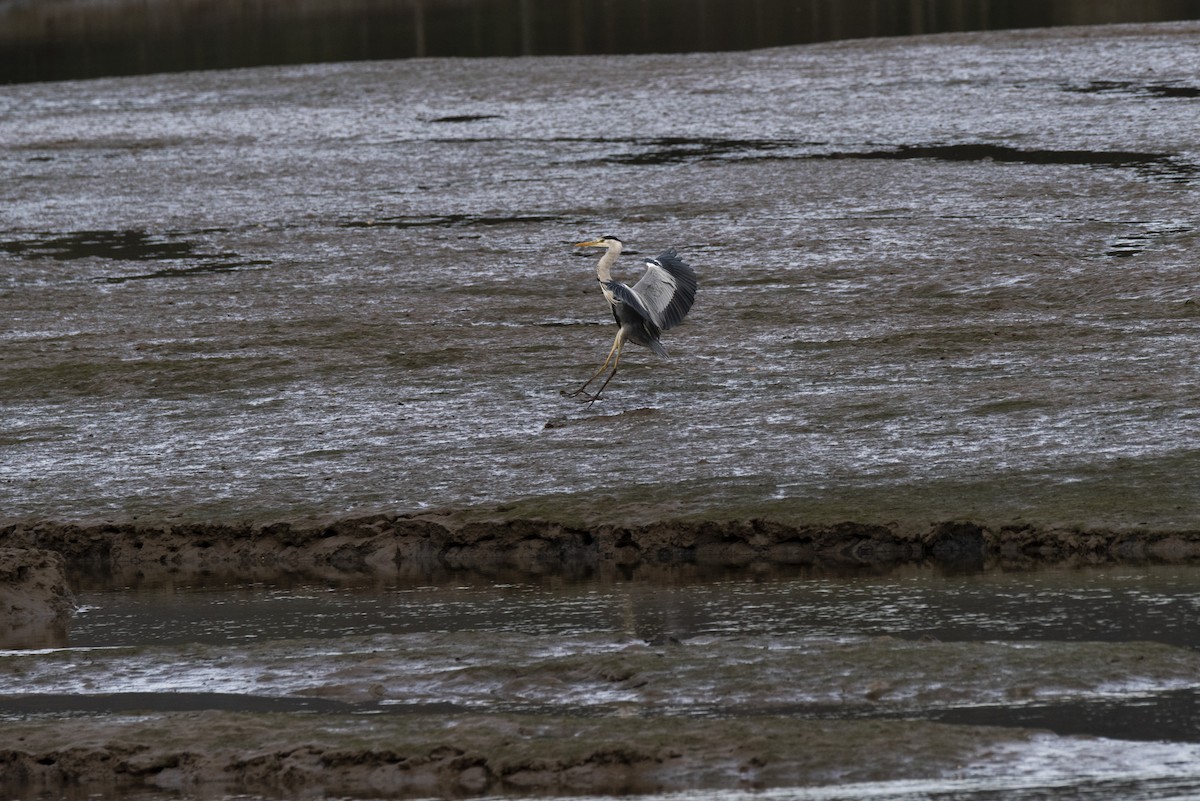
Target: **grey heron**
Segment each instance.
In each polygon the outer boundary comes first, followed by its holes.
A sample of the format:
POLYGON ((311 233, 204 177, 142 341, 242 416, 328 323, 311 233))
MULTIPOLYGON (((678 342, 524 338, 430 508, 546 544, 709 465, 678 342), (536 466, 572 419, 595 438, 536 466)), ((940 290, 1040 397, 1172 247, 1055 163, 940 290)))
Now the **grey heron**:
POLYGON ((645 258, 645 274, 631 287, 612 279, 611 269, 623 247, 621 240, 613 236, 604 236, 597 239, 577 243, 575 247, 606 248, 596 267, 597 277, 618 327, 611 350, 599 369, 575 392, 563 394, 569 397, 578 397, 594 404, 617 371, 623 344, 627 341, 646 347, 663 358, 668 355, 659 338, 661 333, 681 323, 693 304, 697 285, 696 275, 690 266, 681 259, 674 250, 665 250, 655 258, 645 258), (611 372, 596 392, 588 393, 588 388, 612 363, 611 372))

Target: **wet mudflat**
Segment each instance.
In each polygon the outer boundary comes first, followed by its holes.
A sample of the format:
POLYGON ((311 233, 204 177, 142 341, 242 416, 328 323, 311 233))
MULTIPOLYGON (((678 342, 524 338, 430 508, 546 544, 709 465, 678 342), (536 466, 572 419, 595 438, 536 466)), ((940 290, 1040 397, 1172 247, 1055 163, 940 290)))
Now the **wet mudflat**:
MULTIPOLYGON (((1189 24, 950 36, 692 56, 385 62, 202 73, 8 87, 0 91, 0 304, 0 485, 5 519, 198 525, 179 536, 203 540, 203 525, 453 508, 590 525, 756 518, 920 528, 941 521, 1188 536, 1198 530, 1196 222, 1200 113, 1194 63, 1200 28, 1189 24), (670 362, 633 350, 603 400, 589 408, 561 398, 604 358, 613 332, 587 259, 569 243, 609 232, 628 241, 633 258, 673 246, 697 268, 702 288, 688 322, 667 338, 670 362)), ((1133 566, 1084 572, 854 575, 607 575, 582 581, 496 577, 409 583, 383 578, 213 583, 160 570, 125 585, 91 585, 73 564, 83 613, 40 646, 2 655, 3 757, 27 794, 74 784, 90 792, 406 795, 638 792, 788 788, 789 797, 1010 797, 1149 798, 1197 792, 1193 568, 1133 566)))
POLYGON ((8 771, 32 776, 26 794, 68 785, 162 797, 223 794, 445 795, 703 790, 714 799, 735 791, 790 786, 795 797, 846 798, 880 798, 1005 797, 1156 798, 1200 790, 1200 734, 1194 713, 1200 688, 1200 636, 1189 623, 1200 600, 1193 568, 1162 566, 957 575, 910 567, 887 575, 667 570, 652 576, 569 581, 550 576, 458 576, 425 584, 396 584, 349 576, 340 582, 237 585, 149 581, 131 589, 78 578, 82 608, 65 640, 45 649, 0 652, 0 706, 8 771))
POLYGON ((951 36, 695 56, 389 62, 204 73, 8 87, 0 93, 4 218, 2 238, 4 515, 15 517, 217 521, 518 502, 540 515, 792 515, 812 519, 935 520, 949 518, 1187 529, 1197 520, 1195 243, 1197 90, 1190 57, 1198 29, 1182 25, 951 36), (687 323, 668 337, 669 362, 635 350, 605 400, 589 409, 561 398, 603 360, 613 333, 587 257, 569 244, 603 232, 623 236, 636 257, 675 246, 700 272, 701 292, 687 323))

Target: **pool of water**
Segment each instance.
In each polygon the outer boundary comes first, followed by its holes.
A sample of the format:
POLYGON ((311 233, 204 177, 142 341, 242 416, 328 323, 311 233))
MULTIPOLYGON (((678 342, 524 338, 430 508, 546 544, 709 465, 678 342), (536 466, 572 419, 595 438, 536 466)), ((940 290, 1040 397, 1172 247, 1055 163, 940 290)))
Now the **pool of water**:
POLYGON ((1130 567, 948 574, 922 567, 838 576, 811 569, 776 569, 765 577, 730 570, 664 571, 664 581, 570 580, 513 575, 510 582, 496 584, 470 574, 421 585, 365 582, 227 585, 193 582, 86 590, 77 595, 83 609, 71 623, 67 645, 80 648, 336 637, 342 635, 405 635, 452 631, 503 631, 547 637, 597 633, 647 640, 750 634, 767 637, 891 636, 908 640, 969 641, 1153 641, 1200 651, 1200 628, 1189 624, 1200 609, 1200 585, 1195 568, 1184 566, 1130 567))

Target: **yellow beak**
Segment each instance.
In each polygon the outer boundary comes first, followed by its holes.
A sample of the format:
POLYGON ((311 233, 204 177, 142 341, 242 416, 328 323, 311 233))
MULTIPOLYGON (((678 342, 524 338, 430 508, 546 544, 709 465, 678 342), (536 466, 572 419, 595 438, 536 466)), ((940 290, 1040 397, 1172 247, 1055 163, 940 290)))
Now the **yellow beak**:
POLYGON ((577 243, 573 246, 578 247, 590 247, 594 246, 601 247, 606 247, 605 243, 600 239, 597 239, 588 241, 577 243))

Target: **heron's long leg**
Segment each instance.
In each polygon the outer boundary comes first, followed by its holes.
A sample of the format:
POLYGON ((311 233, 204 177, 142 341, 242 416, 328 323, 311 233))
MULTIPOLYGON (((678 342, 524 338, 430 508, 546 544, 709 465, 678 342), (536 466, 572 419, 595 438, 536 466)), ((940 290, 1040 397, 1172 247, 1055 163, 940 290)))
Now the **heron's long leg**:
POLYGON ((617 373, 621 351, 621 342, 617 342, 615 357, 613 361, 613 367, 611 372, 599 389, 591 397, 589 403, 593 403, 598 400, 601 394, 608 384, 617 373))
MULTIPOLYGON (((571 393, 562 393, 570 397, 576 397, 580 395, 587 395, 586 388, 607 369, 609 365, 613 360, 615 355, 618 360, 621 348, 625 338, 623 330, 619 329, 609 353, 603 363, 595 373, 577 390, 571 393)), ((594 395, 588 396, 590 400, 594 401, 599 394, 598 392, 594 395)), ((611 374, 605 382, 605 387, 612 376, 611 374)))

